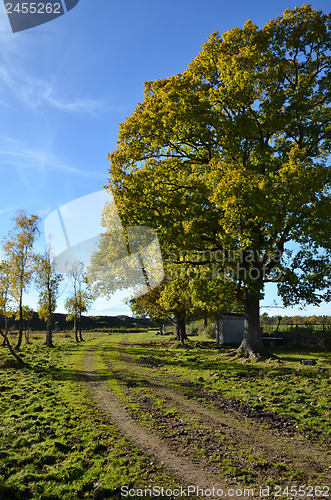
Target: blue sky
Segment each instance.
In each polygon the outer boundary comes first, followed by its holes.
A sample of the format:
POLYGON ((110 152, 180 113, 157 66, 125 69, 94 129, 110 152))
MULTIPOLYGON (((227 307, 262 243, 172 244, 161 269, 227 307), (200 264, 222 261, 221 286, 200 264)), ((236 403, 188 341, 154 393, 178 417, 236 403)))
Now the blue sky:
MULTIPOLYGON (((195 57, 210 34, 216 30, 222 33, 235 26, 242 26, 248 18, 261 27, 273 17, 298 4, 286 1, 273 2, 240 0, 236 2, 220 0, 169 0, 165 2, 140 1, 80 0, 79 4, 67 14, 39 27, 12 34, 3 3, 0 4, 0 107, 2 118, 0 125, 0 166, 1 178, 0 235, 6 235, 16 210, 23 208, 29 213, 37 214, 43 219, 58 207, 75 199, 100 190, 107 181, 107 152, 112 152, 116 145, 119 123, 132 113, 136 104, 143 99, 143 82, 182 72, 195 57)), ((131 312, 116 298, 99 303, 98 310, 106 309, 112 314, 131 312)), ((300 314, 331 314, 330 305, 309 309, 300 314)), ((295 314, 299 309, 263 309, 272 314, 295 314)), ((274 290, 269 288, 264 303, 271 306, 277 298, 274 290)), ((325 0, 313 2, 313 7, 329 12, 329 3, 325 0)), ((41 238, 38 244, 41 250, 45 241, 41 238)), ((33 301, 35 296, 32 290, 29 300, 33 301)))

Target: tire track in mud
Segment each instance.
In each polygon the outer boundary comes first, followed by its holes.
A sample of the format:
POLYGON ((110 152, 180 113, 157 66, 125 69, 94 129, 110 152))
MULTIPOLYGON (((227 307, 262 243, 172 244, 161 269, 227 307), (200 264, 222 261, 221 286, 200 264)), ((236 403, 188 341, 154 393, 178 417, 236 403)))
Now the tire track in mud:
MULTIPOLYGON (((98 406, 108 418, 115 422, 121 432, 143 451, 154 458, 156 462, 163 465, 167 468, 186 486, 193 485, 203 489, 214 488, 225 492, 230 488, 238 488, 242 486, 216 477, 203 470, 201 464, 180 455, 172 450, 164 440, 153 433, 145 429, 134 420, 125 409, 125 404, 115 396, 105 381, 101 380, 96 370, 93 369, 93 352, 89 352, 84 360, 84 367, 85 377, 91 391, 91 395, 93 399, 98 406)), ((218 498, 227 498, 226 492, 224 496, 218 496, 218 498)))
MULTIPOLYGON (((252 425, 247 423, 243 417, 224 412, 216 411, 191 398, 184 396, 181 392, 177 391, 173 384, 181 384, 181 380, 169 374, 162 373, 162 383, 159 377, 148 372, 146 368, 133 362, 130 356, 125 355, 122 351, 120 354, 121 358, 129 369, 136 374, 148 379, 149 384, 153 386, 159 395, 166 398, 171 399, 186 412, 194 413, 203 417, 208 424, 214 426, 216 422, 221 426, 227 428, 231 434, 231 438, 236 438, 242 442, 248 441, 252 444, 259 447, 263 451, 273 454, 274 459, 276 454, 282 455, 286 449, 285 455, 293 460, 297 458, 306 458, 308 453, 319 461, 321 457, 323 462, 330 459, 330 455, 324 451, 311 444, 307 444, 292 436, 285 436, 274 433, 269 429, 261 428, 261 425, 254 423, 254 428, 252 431, 252 425)), ((121 346, 125 348, 125 345, 122 341, 121 346)))
MULTIPOLYGON (((132 344, 125 344, 125 337, 119 346, 119 362, 126 365, 123 372, 119 366, 113 367, 105 352, 102 359, 116 379, 120 381, 123 390, 129 400, 137 402, 140 411, 147 411, 150 403, 144 404, 142 393, 138 394, 134 383, 132 387, 125 382, 133 375, 132 379, 154 388, 153 393, 165 399, 167 405, 175 405, 183 418, 187 420, 191 418, 197 424, 201 423, 201 428, 208 429, 209 437, 215 432, 219 431, 231 442, 239 442, 239 448, 232 453, 240 455, 240 445, 244 444, 249 449, 268 461, 267 471, 256 469, 257 477, 262 481, 268 477, 268 466, 271 472, 272 463, 290 464, 292 470, 307 469, 313 480, 316 471, 326 473, 329 455, 317 447, 301 441, 292 436, 281 436, 258 425, 249 424, 244 419, 223 410, 214 410, 176 390, 176 384, 182 384, 181 380, 169 374, 156 372, 132 359, 124 350, 132 344)), ((189 445, 186 450, 176 438, 176 423, 174 419, 168 423, 174 428, 161 438, 157 414, 153 421, 153 428, 148 430, 137 423, 137 416, 129 414, 123 401, 112 392, 106 382, 100 380, 97 371, 93 370, 93 352, 90 352, 85 359, 85 371, 93 399, 104 413, 117 424, 122 433, 157 462, 167 467, 185 485, 195 485, 201 488, 210 488, 221 489, 226 492, 228 488, 244 488, 239 484, 233 484, 233 480, 228 480, 219 476, 217 464, 210 464, 204 457, 196 456, 191 459, 187 458, 191 451, 189 445), (174 445, 181 452, 174 451, 174 445)), ((228 441, 224 441, 222 449, 216 449, 220 453, 224 453, 228 441)), ((245 466, 245 460, 242 456, 240 466, 245 466)), ((271 475, 275 476, 276 471, 274 469, 271 475)), ((202 437, 199 442, 204 446, 202 437)))
MULTIPOLYGON (((178 407, 181 412, 203 418, 203 422, 212 430, 218 431, 220 429, 230 442, 239 442, 239 448, 234 452, 241 456, 240 467, 250 467, 242 452, 242 445, 256 456, 260 456, 269 462, 261 468, 258 463, 256 471, 267 476, 269 471, 274 475, 275 471, 271 463, 279 463, 286 471, 286 465, 290 465, 292 470, 304 470, 313 479, 322 473, 328 480, 329 485, 331 481, 330 472, 330 454, 317 446, 301 439, 294 435, 281 435, 271 429, 266 429, 258 423, 251 423, 241 415, 237 415, 223 410, 225 408, 213 410, 192 398, 185 396, 176 389, 176 385, 181 385, 184 381, 163 371, 158 373, 158 367, 154 366, 153 373, 146 366, 136 362, 132 357, 125 352, 125 347, 132 347, 125 338, 121 341, 119 352, 120 358, 125 364, 127 371, 142 377, 153 387, 156 394, 169 400, 178 407)), ((232 455, 226 451, 226 455, 232 455)))

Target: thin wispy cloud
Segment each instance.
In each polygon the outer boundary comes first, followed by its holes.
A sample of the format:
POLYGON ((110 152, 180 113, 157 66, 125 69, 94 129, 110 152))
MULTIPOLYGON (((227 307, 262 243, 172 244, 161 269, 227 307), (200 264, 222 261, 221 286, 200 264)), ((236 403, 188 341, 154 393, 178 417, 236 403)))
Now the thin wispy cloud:
POLYGON ((48 104, 53 106, 61 111, 73 113, 84 113, 93 114, 100 110, 104 110, 106 106, 103 102, 91 99, 77 99, 70 102, 66 102, 61 99, 55 98, 50 95, 47 100, 48 104))
MULTIPOLYGON (((24 34, 12 34, 4 6, 1 1, 0 6, 0 80, 7 88, 14 98, 28 108, 36 110, 46 108, 57 110, 64 113, 94 115, 104 112, 122 112, 132 108, 126 104, 109 103, 106 99, 94 98, 89 95, 85 96, 77 95, 77 88, 73 86, 71 92, 69 83, 48 74, 44 77, 39 76, 31 69, 32 55, 37 46, 27 35, 29 31, 24 34)), ((2 96, 0 105, 9 105, 2 96)))
POLYGON ((8 208, 6 209, 0 210, 0 216, 7 213, 12 211, 12 208, 8 208))
POLYGON ((106 174, 96 171, 98 170, 85 170, 69 165, 64 161, 58 158, 53 154, 40 150, 33 150, 22 147, 22 144, 18 142, 10 148, 0 150, 0 165, 3 164, 7 167, 12 166, 22 170, 23 166, 25 172, 29 169, 37 169, 42 172, 57 171, 67 174, 76 175, 82 177, 90 177, 104 179, 106 174))
POLYGON ((57 86, 54 81, 40 78, 27 74, 23 69, 10 65, 2 64, 0 67, 0 80, 6 85, 13 95, 27 107, 32 108, 50 107, 63 112, 72 113, 96 114, 102 110, 109 109, 104 101, 96 99, 86 98, 79 98, 67 99, 59 96, 55 89, 57 86))

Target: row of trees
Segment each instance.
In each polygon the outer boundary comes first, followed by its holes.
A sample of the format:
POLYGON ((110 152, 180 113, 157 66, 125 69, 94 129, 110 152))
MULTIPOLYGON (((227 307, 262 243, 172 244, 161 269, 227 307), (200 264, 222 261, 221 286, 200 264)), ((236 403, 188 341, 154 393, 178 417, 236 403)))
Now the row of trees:
MULTIPOLYGON (((242 310, 245 316, 244 337, 238 352, 254 356, 266 354, 261 338, 259 305, 267 282, 276 282, 285 306, 297 304, 317 304, 331 299, 331 169, 329 158, 331 151, 331 16, 304 4, 272 20, 260 29, 249 20, 242 28, 234 28, 221 36, 216 32, 211 35, 196 58, 182 74, 145 83, 145 98, 121 126, 116 150, 109 156, 111 164, 108 186, 112 190, 123 226, 152 226, 157 232, 166 269, 165 283, 132 303, 134 311, 157 317, 170 313, 180 324, 194 310, 200 308, 209 314, 224 310, 242 310)), ((115 288, 125 287, 128 281, 114 278, 106 267, 90 274, 103 294, 111 295, 115 288)), ((92 268, 98 267, 101 257, 113 253, 112 238, 105 234, 98 254, 92 260, 92 268)))
MULTIPOLYGON (((64 276, 56 272, 50 244, 43 254, 38 254, 34 249, 34 244, 40 233, 38 226, 40 219, 35 215, 27 215, 24 210, 20 210, 13 220, 14 224, 7 237, 3 238, 2 246, 3 258, 0 262, 0 313, 5 319, 4 330, 0 329, 0 333, 3 338, 3 342, 17 359, 20 359, 15 351, 19 351, 22 343, 24 320, 32 313, 29 307, 23 305, 24 294, 33 282, 39 292, 38 307, 39 317, 47 323, 46 334, 46 343, 47 347, 53 347, 52 334, 52 318, 56 308, 57 300, 61 292, 60 285, 64 276), (11 346, 8 336, 8 319, 15 315, 19 323, 16 347, 11 346)), ((79 324, 81 314, 88 309, 92 297, 88 290, 83 289, 86 280, 81 263, 75 263, 69 273, 72 284, 72 292, 65 302, 65 306, 68 312, 68 319, 74 319, 76 340, 82 340, 79 324)))

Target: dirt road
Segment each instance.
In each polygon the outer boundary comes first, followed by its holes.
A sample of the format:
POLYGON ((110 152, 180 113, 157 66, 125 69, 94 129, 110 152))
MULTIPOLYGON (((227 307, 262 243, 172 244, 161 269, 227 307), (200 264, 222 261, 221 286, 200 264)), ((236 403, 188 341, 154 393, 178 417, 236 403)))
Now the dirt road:
MULTIPOLYGON (((104 344, 89 352, 84 361, 84 368, 91 396, 107 417, 118 426, 119 430, 155 461, 171 471, 181 485, 196 485, 203 489, 213 488, 225 494, 216 498, 228 498, 228 491, 254 487, 254 497, 260 497, 259 488, 271 484, 269 498, 276 496, 275 484, 280 484, 284 486, 320 484, 321 474, 330 481, 330 458, 327 452, 319 446, 296 436, 288 420, 280 418, 274 425, 272 430, 265 427, 265 422, 252 421, 241 409, 227 408, 223 401, 167 374, 162 367, 153 365, 153 360, 138 364, 130 353, 131 345, 124 340, 117 348, 118 362, 110 361, 104 344), (103 379, 93 365, 101 352, 109 374, 120 390, 115 391, 110 388, 109 381, 103 379)), ((282 498, 292 498, 288 495, 282 498)), ((315 498, 315 494, 308 497, 315 498)))

